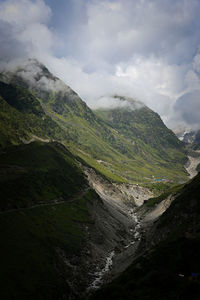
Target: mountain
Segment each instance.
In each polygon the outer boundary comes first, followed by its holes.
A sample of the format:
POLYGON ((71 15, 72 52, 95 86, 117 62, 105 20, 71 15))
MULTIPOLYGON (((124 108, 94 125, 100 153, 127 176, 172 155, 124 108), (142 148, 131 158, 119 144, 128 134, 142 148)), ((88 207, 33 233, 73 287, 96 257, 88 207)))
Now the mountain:
POLYGON ((187 144, 192 144, 194 142, 195 138, 195 131, 189 130, 191 129, 187 129, 177 128, 179 129, 175 129, 174 132, 176 134, 180 141, 181 141, 187 144))
POLYGON ((159 116, 141 103, 125 97, 115 96, 119 105, 117 109, 92 111, 73 90, 53 75, 41 64, 35 60, 30 60, 13 71, 1 72, 0 77, 0 227, 1 236, 0 259, 1 268, 0 281, 0 299, 69 299, 78 300, 86 298, 93 288, 99 287, 112 263, 113 257, 122 262, 122 266, 129 265, 134 257, 131 251, 136 251, 140 245, 139 222, 136 205, 141 205, 152 193, 148 188, 141 186, 149 184, 157 190, 170 187, 171 183, 165 183, 169 178, 177 182, 188 179, 182 163, 187 159, 183 145, 163 123, 159 116), (128 255, 128 264, 124 261, 128 255), (157 179, 165 182, 156 183, 157 179), (139 187, 135 182, 142 183, 139 187))
POLYGON ((198 130, 186 129, 178 128, 174 130, 174 131, 176 135, 179 139, 180 140, 186 144, 194 148, 194 149, 198 149, 200 144, 200 130, 198 130))
MULTIPOLYGON (((94 280, 97 265, 99 269, 104 264, 106 257, 115 248, 123 247, 123 243, 128 243, 130 236, 130 227, 134 225, 134 221, 128 215, 118 204, 110 203, 100 198, 90 186, 82 167, 83 162, 68 151, 64 145, 69 141, 69 133, 60 127, 46 112, 45 107, 34 91, 28 89, 23 85, 1 82, 0 87, 1 102, 0 119, 0 225, 1 238, 0 261, 1 266, 0 295, 1 299, 70 299, 79 299, 94 280)), ((116 187, 117 193, 121 193, 116 187)), ((94 114, 86 107, 91 114, 94 114)))
POLYGON ((66 199, 71 197, 81 189, 81 191, 87 182, 84 178, 84 175, 71 153, 60 144, 56 142, 51 143, 33 142, 28 144, 22 144, 18 146, 11 146, 1 153, 0 158, 0 164, 2 172, 1 176, 0 207, 0 211, 6 211, 12 209, 22 208, 36 205, 42 203, 48 203, 54 199, 66 199), (78 180, 79 185, 76 184, 78 180))
POLYGON ((60 299, 65 295, 69 295, 72 291, 70 285, 71 269, 66 267, 64 262, 65 256, 71 261, 73 256, 80 260, 85 238, 85 233, 78 223, 87 224, 93 221, 87 207, 87 203, 91 197, 98 199, 94 192, 90 190, 84 175, 74 157, 60 143, 53 143, 31 142, 33 143, 16 146, 11 146, 2 152, 0 156, 0 221, 1 243, 0 251, 1 277, 0 281, 1 288, 0 295, 2 299, 60 299))
POLYGON ((51 140, 55 139, 59 141, 67 138, 67 134, 48 116, 45 113, 37 97, 33 93, 26 89, 19 86, 4 83, 0 82, 0 140, 0 146, 4 147, 10 144, 18 144, 24 142, 28 142, 33 139, 37 139, 37 137, 41 139, 51 140))
POLYGON ((143 247, 132 265, 115 280, 101 290, 97 291, 91 299, 101 300, 102 299, 134 299, 138 300, 147 299, 164 299, 182 300, 191 299, 198 300, 200 293, 200 260, 199 256, 200 242, 200 218, 199 220, 200 206, 199 196, 200 190, 200 175, 197 175, 194 179, 187 184, 179 191, 171 205, 161 217, 153 224, 152 229, 148 233, 142 243, 143 247))
POLYGON ((177 171, 179 168, 179 164, 184 162, 185 158, 183 148, 183 144, 177 140, 176 136, 164 124, 158 114, 157 114, 144 105, 132 99, 125 97, 115 95, 114 98, 121 101, 121 106, 113 109, 100 109, 96 110, 96 114, 104 120, 106 124, 116 131, 127 140, 132 143, 135 159, 137 157, 138 167, 144 168, 147 175, 151 169, 155 168, 160 169, 159 176, 158 174, 158 169, 153 176, 166 177, 166 172, 162 169, 165 167, 173 169, 175 163, 177 171), (125 102, 126 106, 122 104, 125 102))
POLYGON ((132 99, 119 96, 114 96, 114 98, 121 100, 122 103, 126 101, 129 105, 126 107, 117 108, 113 109, 100 109, 95 112, 110 126, 119 132, 123 136, 128 139, 130 139, 135 147, 135 153, 143 152, 150 156, 151 154, 151 147, 154 152, 153 154, 156 155, 162 159, 170 160, 173 155, 175 160, 180 161, 179 152, 183 149, 183 144, 177 140, 176 136, 164 125, 159 115, 154 112, 144 105, 137 108, 137 102, 132 99), (175 155, 174 150, 177 149, 177 158, 175 155))
MULTIPOLYGON (((80 98, 71 88, 64 84, 61 80, 54 76, 41 64, 35 60, 30 60, 22 66, 17 68, 11 72, 2 72, 0 76, 1 80, 5 83, 15 85, 15 87, 22 87, 35 95, 39 101, 45 114, 58 124, 62 130, 59 139, 65 145, 69 148, 71 152, 78 156, 103 175, 115 182, 143 182, 152 183, 153 176, 160 179, 164 178, 177 181, 182 181, 186 180, 186 173, 183 166, 186 156, 182 145, 170 130, 168 130, 161 120, 159 116, 148 108, 141 105, 135 109, 129 112, 126 107, 122 107, 109 112, 104 110, 93 112, 80 98), (112 123, 107 119, 113 117, 112 123), (126 117, 126 121, 122 120, 126 117)), ((121 102, 125 102, 123 97, 117 97, 121 102)), ((130 107, 133 107, 133 99, 130 107)))
POLYGON ((184 142, 187 144, 188 144, 195 150, 196 150, 200 149, 200 130, 196 130, 194 131, 190 131, 184 134, 183 141, 184 142))
POLYGON ((187 171, 190 174, 190 178, 194 177, 199 171, 200 169, 200 130, 198 130, 184 129, 178 128, 174 130, 174 131, 179 139, 185 144, 185 148, 187 149, 188 156, 188 160, 186 164, 185 163, 185 167, 187 171))

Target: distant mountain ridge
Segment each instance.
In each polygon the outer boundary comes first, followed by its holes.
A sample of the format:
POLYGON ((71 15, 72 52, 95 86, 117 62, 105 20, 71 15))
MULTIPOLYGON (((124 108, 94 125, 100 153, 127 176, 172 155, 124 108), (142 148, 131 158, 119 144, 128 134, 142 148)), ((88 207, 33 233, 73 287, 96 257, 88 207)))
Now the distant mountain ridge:
MULTIPOLYGON (((108 178, 117 182, 152 182, 152 176, 172 179, 181 181, 186 179, 186 173, 182 164, 186 158, 182 145, 170 130, 168 130, 161 120, 158 115, 140 103, 139 107, 137 102, 137 109, 129 109, 136 104, 134 100, 121 96, 115 96, 118 101, 123 103, 121 107, 109 112, 93 112, 70 87, 66 85, 59 79, 51 74, 45 66, 35 60, 29 60, 28 62, 12 71, 0 73, 0 78, 3 82, 12 85, 11 90, 15 85, 15 89, 23 88, 33 95, 37 100, 42 108, 46 116, 60 128, 59 139, 66 146, 75 154, 108 178), (108 115, 113 117, 112 123, 108 119, 108 115), (128 103, 128 112, 124 103, 128 103)), ((50 138, 57 139, 56 135, 49 132, 50 138)), ((45 134, 41 132, 41 136, 48 136, 48 129, 45 134)), ((6 103, 13 108, 13 103, 6 103)), ((4 100, 2 91, 0 94, 4 100)))
POLYGON ((200 129, 184 128, 176 128, 178 129, 174 129, 174 132, 179 139, 181 141, 190 147, 191 147, 195 150, 196 148, 196 150, 200 149, 200 129))

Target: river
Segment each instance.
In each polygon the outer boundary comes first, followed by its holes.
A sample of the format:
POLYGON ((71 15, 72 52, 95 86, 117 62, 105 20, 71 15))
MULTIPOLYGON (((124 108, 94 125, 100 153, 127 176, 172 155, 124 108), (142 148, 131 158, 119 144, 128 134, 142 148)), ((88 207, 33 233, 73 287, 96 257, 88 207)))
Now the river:
POLYGON ((135 226, 135 227, 130 229, 131 238, 128 244, 124 246, 124 250, 120 253, 116 253, 114 249, 110 252, 109 252, 107 257, 105 259, 105 264, 103 268, 99 271, 94 274, 95 278, 89 286, 87 290, 88 292, 97 290, 98 289, 105 283, 105 276, 107 280, 107 278, 111 278, 122 271, 130 264, 130 260, 131 256, 133 261, 133 255, 137 248, 138 248, 140 240, 141 240, 141 223, 137 215, 132 208, 129 211, 129 216, 134 220, 135 226))

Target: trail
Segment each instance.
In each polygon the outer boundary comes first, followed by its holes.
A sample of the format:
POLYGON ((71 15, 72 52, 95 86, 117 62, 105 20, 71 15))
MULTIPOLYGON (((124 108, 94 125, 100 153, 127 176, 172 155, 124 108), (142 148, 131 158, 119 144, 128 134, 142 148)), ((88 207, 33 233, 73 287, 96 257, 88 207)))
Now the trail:
POLYGON ((88 187, 81 192, 77 194, 68 200, 66 200, 54 199, 47 203, 41 203, 27 207, 24 207, 13 209, 8 210, 0 211, 0 215, 8 213, 16 212, 24 210, 28 210, 33 209, 38 207, 49 206, 53 206, 65 203, 68 204, 76 201, 86 193, 90 188, 88 187))
POLYGON ((1 210, 0 215, 3 214, 9 213, 16 212, 24 210, 28 210, 33 209, 39 207, 45 206, 49 206, 56 205, 64 203, 69 203, 69 201, 63 201, 65 200, 59 201, 58 202, 55 198, 55 200, 48 203, 42 203, 35 205, 27 207, 17 208, 18 209, 13 209, 2 211, 1 210))

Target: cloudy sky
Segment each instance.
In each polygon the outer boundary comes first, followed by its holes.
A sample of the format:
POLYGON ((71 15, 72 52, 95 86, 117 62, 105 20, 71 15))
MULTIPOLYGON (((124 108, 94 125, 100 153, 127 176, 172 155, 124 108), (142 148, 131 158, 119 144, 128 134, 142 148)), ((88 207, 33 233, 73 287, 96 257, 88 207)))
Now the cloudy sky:
POLYGON ((155 111, 159 113, 168 126, 173 127, 179 124, 185 124, 190 127, 200 127, 200 67, 200 0, 63 0, 0 0, 0 56, 1 66, 5 66, 24 58, 35 57, 45 64, 56 75, 69 85, 92 107, 103 105, 108 106, 112 94, 119 94, 135 98, 142 101, 155 111))

